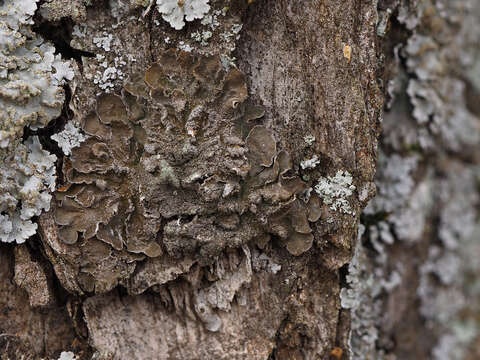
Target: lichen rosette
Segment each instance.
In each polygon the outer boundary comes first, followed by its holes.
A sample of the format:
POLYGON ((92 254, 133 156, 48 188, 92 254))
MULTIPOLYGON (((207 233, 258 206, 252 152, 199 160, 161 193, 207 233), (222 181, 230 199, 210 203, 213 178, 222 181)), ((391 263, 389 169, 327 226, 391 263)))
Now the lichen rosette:
POLYGON ((313 245, 313 232, 309 222, 319 220, 322 202, 316 196, 304 198, 308 185, 295 173, 292 159, 288 152, 277 148, 274 132, 260 123, 264 110, 247 102, 247 91, 244 75, 236 69, 225 71, 218 56, 198 56, 172 49, 167 51, 143 73, 131 76, 120 94, 103 94, 96 99, 96 108, 81 121, 82 129, 89 136, 64 159, 63 168, 65 183, 56 193, 55 221, 59 229, 59 240, 83 253, 81 257, 69 257, 70 266, 85 291, 104 292, 121 282, 134 294, 157 282, 151 279, 142 282, 140 269, 135 270, 137 261, 144 260, 141 268, 151 268, 150 264, 212 264, 227 248, 240 248, 252 240, 263 247, 272 234, 276 236, 292 255, 301 255, 313 245))

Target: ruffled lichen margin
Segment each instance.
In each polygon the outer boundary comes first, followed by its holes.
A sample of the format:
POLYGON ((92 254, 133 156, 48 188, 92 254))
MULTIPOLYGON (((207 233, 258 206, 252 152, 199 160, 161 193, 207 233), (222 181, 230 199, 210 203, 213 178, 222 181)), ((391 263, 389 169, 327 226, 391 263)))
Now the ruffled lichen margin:
POLYGON ((45 126, 60 115, 65 98, 63 86, 66 80, 72 80, 73 74, 68 61, 63 61, 60 55, 55 55, 55 47, 31 31, 32 18, 37 8, 37 0, 5 0, 0 5, 0 224, 0 241, 22 243, 36 232, 37 226, 31 219, 50 207, 51 193, 55 188, 56 172, 55 166, 56 156, 45 151, 35 135, 23 141, 24 128, 34 131, 45 126))

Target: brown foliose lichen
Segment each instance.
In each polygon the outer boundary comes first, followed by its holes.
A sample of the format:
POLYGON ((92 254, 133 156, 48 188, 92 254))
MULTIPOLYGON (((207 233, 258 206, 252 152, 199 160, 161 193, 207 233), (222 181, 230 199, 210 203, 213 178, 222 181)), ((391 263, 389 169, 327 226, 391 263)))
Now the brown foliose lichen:
POLYGON ((238 248, 253 240, 265 247, 264 240, 272 235, 292 254, 298 256, 310 249, 314 239, 310 223, 321 219, 322 201, 315 195, 310 196, 311 187, 295 171, 292 158, 286 150, 277 149, 275 133, 257 121, 264 115, 261 107, 251 105, 247 100, 247 89, 243 74, 236 69, 225 71, 218 56, 198 56, 170 48, 143 73, 131 76, 120 93, 99 94, 94 109, 79 122, 89 138, 73 150, 63 161, 64 184, 57 190, 54 216, 59 242, 52 248, 63 261, 55 267, 69 274, 65 287, 75 292, 105 292, 122 283, 133 293, 141 292, 153 284, 161 284, 188 270, 193 263, 211 265, 227 248, 238 248), (151 272, 142 269, 155 268, 158 258, 169 270, 158 274, 164 281, 152 279, 151 272), (136 270, 139 260, 142 266, 136 270))

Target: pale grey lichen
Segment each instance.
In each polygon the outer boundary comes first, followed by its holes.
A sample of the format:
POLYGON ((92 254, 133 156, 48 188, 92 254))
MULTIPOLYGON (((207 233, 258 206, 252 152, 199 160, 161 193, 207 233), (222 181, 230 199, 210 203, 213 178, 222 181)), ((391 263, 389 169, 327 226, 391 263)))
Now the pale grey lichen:
POLYGON ((388 219, 390 223, 394 225, 395 231, 397 238, 404 241, 413 242, 419 241, 422 237, 424 232, 428 217, 434 204, 433 182, 428 178, 418 184, 404 207, 398 208, 398 211, 390 215, 388 219))
POLYGON ((130 4, 132 3, 128 0, 109 0, 109 6, 112 14, 117 20, 121 18, 123 15, 127 14, 130 9, 130 4))
POLYGON ((86 37, 87 26, 84 24, 79 24, 81 25, 75 24, 73 27, 72 36, 76 36, 77 37, 82 38, 86 37))
POLYGON ((56 177, 55 172, 55 165, 56 157, 43 150, 37 136, 27 139, 26 144, 19 144, 12 153, 3 154, 0 165, 0 240, 4 242, 13 242, 22 243, 35 233, 37 226, 31 222, 31 218, 39 215, 44 210, 49 210, 51 197, 50 192, 54 190, 56 177))
POLYGON ((378 12, 377 31, 377 35, 381 37, 385 36, 389 20, 392 13, 392 9, 388 8, 384 11, 380 11, 378 12))
MULTIPOLYGON (((414 242, 420 239, 423 233, 426 219, 433 204, 433 187, 428 176, 423 182, 416 184, 412 175, 418 167, 419 158, 416 156, 410 156, 402 157, 396 154, 387 156, 381 152, 379 155, 379 168, 376 179, 378 190, 377 196, 365 207, 364 213, 369 215, 378 214, 387 214, 387 218, 385 222, 393 226, 395 234, 398 239, 410 242, 414 242)), ((390 239, 390 230, 386 231, 379 229, 379 238, 388 243, 390 239)))
POLYGON ((335 176, 324 178, 325 177, 320 178, 318 184, 314 187, 317 194, 322 198, 324 203, 328 205, 331 210, 341 212, 345 214, 355 215, 347 199, 352 196, 353 192, 356 188, 353 184, 353 179, 348 171, 338 170, 335 176))
POLYGON ((462 240, 469 238, 474 231, 478 214, 476 208, 480 202, 480 198, 474 176, 471 171, 464 170, 458 171, 450 176, 439 184, 438 195, 439 201, 444 205, 440 215, 439 232, 438 236, 446 249, 456 249, 460 246, 462 240))
POLYGON ((73 352, 67 351, 62 351, 58 360, 76 360, 77 358, 73 352))
POLYGON ((57 82, 59 84, 63 84, 64 81, 71 81, 74 77, 74 72, 72 68, 71 67, 70 61, 64 61, 59 54, 57 54, 52 65, 55 70, 55 74, 54 72, 53 77, 57 82))
POLYGON ((156 0, 157 8, 162 15, 163 19, 169 23, 175 30, 181 30, 185 25, 185 20, 190 22, 196 19, 202 19, 210 10, 209 0, 156 0))
MULTIPOLYGON (((478 342, 480 327, 478 323, 480 284, 477 280, 479 271, 478 192, 472 173, 472 163, 478 164, 478 147, 480 136, 478 112, 472 104, 470 84, 475 82, 475 68, 479 62, 478 49, 480 4, 477 0, 418 1, 387 2, 397 20, 412 32, 406 44, 399 44, 393 49, 397 75, 387 89, 392 100, 384 117, 382 142, 376 178, 378 194, 370 203, 364 214, 365 223, 368 227, 364 240, 365 244, 359 243, 347 279, 350 288, 342 291, 342 304, 350 309, 352 314, 352 359, 418 358, 417 349, 422 348, 426 355, 419 357, 437 360, 477 358, 471 351, 478 342), (408 350, 401 344, 393 344, 392 339, 398 340, 396 331, 391 330, 399 324, 402 332, 405 326, 415 326, 410 332, 419 334, 423 326, 428 334, 408 350), (419 312, 419 321, 409 325, 392 304, 407 303, 405 295, 420 303, 420 308, 404 310, 403 314, 419 312), (367 286, 388 277, 394 285, 402 280, 402 274, 406 275, 398 291, 389 294, 388 285, 379 296, 378 286, 367 286), (408 279, 408 273, 419 274, 418 287, 408 279), (423 258, 417 255, 424 251, 423 258), (366 255, 360 258, 357 253, 366 255)), ((394 23, 387 24, 389 14, 384 12, 378 24, 379 36, 395 27, 394 23)), ((473 91, 473 100, 478 96, 478 89, 473 91)))
POLYGON ((209 30, 204 30, 206 31, 197 31, 191 34, 191 38, 198 42, 203 46, 205 46, 208 44, 208 40, 212 37, 213 33, 209 30))
POLYGON ((221 54, 221 60, 222 66, 225 71, 229 71, 232 68, 236 68, 236 63, 235 65, 236 58, 234 57, 228 56, 224 54, 221 54))
POLYGON ((380 151, 378 163, 379 172, 376 179, 378 195, 371 201, 365 210, 366 214, 371 214, 382 211, 389 213, 393 212, 400 207, 404 207, 411 193, 414 189, 415 183, 412 177, 412 174, 418 166, 418 158, 415 156, 402 157, 396 154, 387 156, 380 151))
POLYGON ((190 45, 185 43, 184 41, 180 41, 178 47, 178 49, 182 50, 186 52, 191 52, 193 49, 190 45))
POLYGON ((350 358, 355 359, 380 359, 379 355, 376 350, 376 342, 379 336, 377 326, 377 322, 380 320, 378 302, 375 298, 381 293, 382 287, 379 277, 373 272, 373 268, 365 248, 362 244, 362 239, 365 229, 364 225, 360 225, 354 255, 348 267, 348 274, 346 278, 348 288, 341 288, 340 297, 342 308, 350 310, 352 319, 349 340, 349 346, 350 358))
POLYGON ((455 324, 452 327, 452 332, 442 336, 432 351, 432 358, 435 360, 464 360, 467 354, 468 345, 474 341, 478 333, 478 329, 472 321, 468 322, 455 324))
MULTIPOLYGON (((353 258, 349 264, 346 279, 348 287, 342 288, 340 293, 341 307, 350 310, 351 318, 351 327, 349 337, 349 346, 348 351, 351 359, 360 360, 377 359, 388 359, 384 350, 379 348, 377 343, 381 340, 382 335, 380 331, 384 313, 383 298, 401 283, 403 270, 401 266, 392 266, 388 269, 386 249, 379 243, 374 244, 374 257, 363 243, 366 232, 366 227, 360 223, 353 258)), ((369 234, 369 240, 372 240, 372 234, 369 234)))
MULTIPOLYGON (((409 39, 404 49, 403 54, 406 59, 406 68, 408 72, 415 75, 408 83, 407 93, 413 106, 413 116, 419 125, 419 129, 426 129, 432 141, 427 142, 430 146, 446 148, 457 152, 467 145, 477 145, 480 140, 480 127, 477 117, 466 107, 465 92, 465 82, 455 75, 463 72, 467 75, 475 65, 474 59, 478 58, 476 40, 480 34, 480 30, 474 22, 479 20, 475 16, 459 17, 463 9, 473 9, 475 2, 463 1, 461 5, 456 1, 452 1, 445 5, 437 5, 436 12, 447 21, 461 25, 457 30, 449 29, 445 31, 437 32, 433 35, 427 32, 416 31, 409 39)), ((430 12, 435 6, 426 1, 423 9, 430 7, 430 12)))
POLYGON ((32 33, 27 25, 32 23, 31 17, 36 9, 36 0, 30 0, 19 1, 8 0, 0 4, 0 147, 15 146, 15 140, 21 137, 24 127, 28 126, 34 130, 44 126, 52 119, 59 116, 65 98, 62 86, 65 79, 71 80, 73 74, 69 68, 69 62, 63 62, 59 56, 54 56, 55 48, 41 38, 32 33))
POLYGON ((111 47, 113 39, 113 35, 108 33, 104 32, 104 36, 96 37, 93 38, 93 42, 97 47, 102 48, 107 52, 111 50, 111 47))
POLYGON ((60 55, 55 55, 55 48, 30 30, 30 26, 33 22, 32 18, 37 8, 37 0, 24 0, 18 1, 6 0, 0 3, 0 184, 0 241, 22 243, 36 232, 37 225, 31 222, 31 218, 50 208, 51 192, 55 187, 55 166, 56 156, 50 154, 42 148, 39 139, 35 136, 22 143, 24 128, 35 130, 43 127, 49 122, 60 115, 65 98, 63 87, 65 81, 73 79, 73 72, 68 61, 63 61, 60 55))
POLYGON ((18 30, 21 25, 33 24, 32 17, 37 9, 37 5, 36 3, 40 0, 4 0, 0 5, 0 17, 2 18, 2 22, 5 22, 11 29, 18 30))
POLYGON ((107 93, 111 92, 115 86, 115 82, 119 80, 124 80, 126 76, 122 69, 127 63, 122 56, 117 56, 113 58, 113 61, 108 61, 104 55, 98 54, 95 59, 98 61, 100 70, 96 70, 94 75, 93 82, 94 84, 98 85, 100 89, 107 93))
POLYGON ((62 150, 65 155, 70 155, 72 149, 79 146, 83 142, 87 139, 87 135, 82 134, 79 128, 75 126, 74 122, 68 122, 66 125, 64 130, 58 133, 51 136, 51 139, 57 141, 58 145, 62 150))
POLYGON ((320 160, 317 155, 314 155, 312 158, 304 160, 300 163, 300 167, 303 169, 313 169, 319 165, 320 164, 320 160))
POLYGON ((480 263, 478 259, 480 227, 477 208, 480 201, 480 197, 476 188, 476 177, 473 171, 467 168, 460 168, 439 182, 438 191, 439 222, 438 236, 441 241, 438 245, 430 247, 427 259, 420 268, 420 282, 416 292, 421 302, 420 311, 423 317, 436 328, 440 336, 437 344, 431 353, 434 360, 455 359, 463 359, 467 347, 480 333, 480 324, 471 317, 464 317, 465 313, 477 314, 480 310, 477 299, 480 295, 480 283, 476 276, 480 270, 480 263))

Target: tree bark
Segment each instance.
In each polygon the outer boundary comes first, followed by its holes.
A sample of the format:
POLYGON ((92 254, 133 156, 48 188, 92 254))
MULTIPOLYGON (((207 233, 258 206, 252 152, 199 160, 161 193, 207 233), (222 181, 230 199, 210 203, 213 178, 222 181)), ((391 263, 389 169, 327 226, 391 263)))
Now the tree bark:
POLYGON ((159 6, 167 1, 39 1, 31 30, 53 43, 63 59, 70 59, 75 76, 65 86, 63 114, 41 130, 25 129, 25 137, 37 134, 44 149, 57 155, 57 182, 50 208, 37 217, 38 233, 21 245, 0 244, 0 337, 0 359, 57 359, 70 350, 77 359, 474 359, 478 354, 478 306, 467 301, 478 297, 476 286, 478 239, 480 109, 475 101, 480 95, 478 44, 480 8, 474 0, 438 1, 288 0, 210 1, 208 12, 196 9, 196 21, 188 17, 190 1, 171 3, 184 12, 174 20, 159 6))

